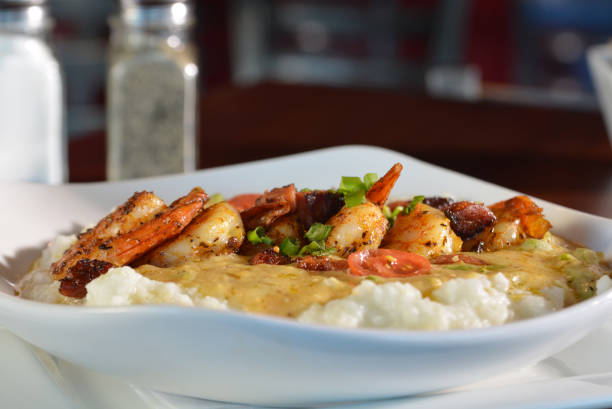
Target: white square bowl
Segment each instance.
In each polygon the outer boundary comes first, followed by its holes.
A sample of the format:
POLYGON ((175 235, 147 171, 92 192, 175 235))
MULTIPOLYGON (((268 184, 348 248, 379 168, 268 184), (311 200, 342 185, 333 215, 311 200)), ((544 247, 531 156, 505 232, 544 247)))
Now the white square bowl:
MULTIPOLYGON (((516 192, 433 166, 395 152, 367 146, 346 146, 182 175, 122 182, 51 186, 0 182, 0 190, 8 200, 0 202, 3 234, 0 238, 0 292, 0 323, 25 340, 61 358, 90 369, 117 376, 130 383, 165 392, 216 400, 265 405, 304 405, 403 396, 461 385, 536 362, 560 351, 606 321, 612 311, 612 293, 607 293, 550 315, 493 328, 439 332, 413 331, 355 330, 301 324, 290 320, 232 312, 170 306, 145 306, 98 308, 46 304, 21 299, 13 295, 11 284, 22 276, 45 243, 59 233, 74 232, 98 219, 137 190, 154 190, 165 199, 174 199, 198 184, 210 193, 221 192, 227 197, 244 192, 256 192, 294 182, 298 188, 328 188, 337 185, 341 175, 360 175, 373 171, 382 174, 395 162, 402 162, 404 170, 394 190, 394 196, 432 195, 448 192, 457 196, 490 203, 511 197, 516 192)), ((554 232, 612 256, 612 220, 587 214, 542 201, 537 201, 554 227, 554 232)))

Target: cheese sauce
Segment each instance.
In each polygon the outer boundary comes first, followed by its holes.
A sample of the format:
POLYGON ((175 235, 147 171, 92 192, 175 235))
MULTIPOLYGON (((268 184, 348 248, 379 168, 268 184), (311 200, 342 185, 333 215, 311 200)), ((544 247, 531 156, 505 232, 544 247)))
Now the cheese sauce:
POLYGON ((431 274, 389 279, 374 276, 366 277, 357 277, 345 271, 325 272, 309 272, 290 265, 249 265, 247 257, 235 255, 213 257, 202 261, 187 263, 177 267, 165 268, 144 265, 137 268, 137 272, 152 280, 175 283, 184 288, 196 289, 200 296, 210 296, 227 302, 230 308, 254 312, 294 318, 313 304, 325 304, 334 299, 347 297, 364 278, 379 284, 395 281, 412 283, 426 298, 444 283, 455 278, 474 278, 484 275, 490 278, 499 273, 503 274, 510 282, 509 295, 518 299, 526 294, 541 295, 542 291, 554 287, 563 289, 563 305, 570 305, 590 295, 588 285, 571 286, 576 282, 569 277, 568 271, 579 269, 592 273, 591 290, 595 288, 595 281, 606 272, 597 263, 589 264, 572 254, 572 244, 548 234, 545 239, 528 242, 531 246, 494 252, 464 253, 485 261, 487 265, 474 265, 461 262, 443 265, 432 265, 431 274))

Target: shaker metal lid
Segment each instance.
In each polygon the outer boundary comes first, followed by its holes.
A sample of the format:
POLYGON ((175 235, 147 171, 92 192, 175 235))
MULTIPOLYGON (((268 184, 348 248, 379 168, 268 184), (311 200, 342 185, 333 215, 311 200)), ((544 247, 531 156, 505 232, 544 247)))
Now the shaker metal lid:
POLYGON ((160 6, 169 5, 173 3, 183 3, 190 2, 190 0, 119 0, 119 1, 123 7, 138 6, 160 6))
POLYGON ((48 14, 46 0, 0 0, 0 32, 38 34, 48 29, 51 25, 52 21, 48 14))
POLYGON ((42 5, 46 3, 46 0, 0 0, 0 8, 18 8, 32 6, 38 6, 42 5))
POLYGON ((191 0, 119 0, 121 7, 120 16, 122 21, 132 26, 154 26, 158 25, 165 26, 169 25, 174 26, 190 26, 193 22, 193 17, 190 12, 192 4, 191 0))

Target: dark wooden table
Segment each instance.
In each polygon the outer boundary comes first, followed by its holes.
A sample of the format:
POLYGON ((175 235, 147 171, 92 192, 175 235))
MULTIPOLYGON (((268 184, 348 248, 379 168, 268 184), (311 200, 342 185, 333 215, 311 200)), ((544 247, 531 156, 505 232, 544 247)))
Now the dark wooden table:
MULTIPOLYGON (((426 161, 573 208, 612 218, 612 152, 601 115, 595 112, 581 112, 480 102, 472 103, 437 100, 422 95, 399 92, 272 84, 260 84, 252 87, 227 87, 203 96, 201 106, 200 168, 205 168, 277 156, 343 144, 369 144, 389 148, 426 161)), ((70 143, 70 181, 104 180, 104 135, 99 133, 70 143)))

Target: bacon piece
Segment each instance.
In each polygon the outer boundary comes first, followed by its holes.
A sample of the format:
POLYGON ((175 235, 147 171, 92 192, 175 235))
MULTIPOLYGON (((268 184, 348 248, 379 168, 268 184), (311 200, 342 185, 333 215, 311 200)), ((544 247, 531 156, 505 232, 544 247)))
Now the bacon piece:
POLYGON ((106 273, 114 264, 105 261, 99 260, 81 259, 73 266, 69 268, 65 278, 60 280, 60 287, 59 292, 65 296, 76 298, 83 298, 87 293, 85 286, 91 281, 101 275, 106 273))
MULTIPOLYGON (((431 197, 427 197, 421 202, 429 206, 443 211, 445 207, 455 202, 453 199, 444 197, 433 196, 431 197)), ((388 204, 389 209, 393 211, 396 207, 401 206, 405 207, 411 204, 412 200, 398 200, 400 201, 395 201, 388 204)))
POLYGON ((253 265, 260 264, 283 265, 292 263, 290 258, 275 251, 271 248, 268 248, 256 254, 249 260, 249 264, 253 265))
POLYGON ((297 206, 297 217, 306 232, 314 223, 324 223, 339 211, 344 205, 344 196, 340 193, 328 191, 317 190, 309 192, 300 192, 296 194, 297 206))
POLYGON ((463 254, 450 254, 438 256, 430 260, 430 263, 435 264, 452 264, 462 262, 467 264, 478 265, 489 265, 486 261, 480 259, 469 255, 463 254))
POLYGON ((426 197, 423 201, 423 203, 440 210, 444 210, 444 208, 454 203, 454 200, 450 198, 444 197, 434 196, 432 197, 426 197))
POLYGON ((479 233, 483 231, 488 227, 493 225, 496 221, 496 216, 491 210, 484 205, 468 201, 463 201, 450 204, 442 209, 451 222, 451 227, 456 234, 464 240, 468 240, 474 237, 479 233))
POLYGON ((296 209, 296 190, 294 184, 283 187, 270 190, 272 191, 267 191, 256 200, 254 206, 241 212, 241 216, 244 224, 247 229, 252 229, 260 226, 267 227, 280 217, 286 214, 293 213, 296 209))
POLYGON ((227 201, 231 205, 239 212, 241 212, 254 206, 257 199, 262 196, 260 193, 248 193, 246 194, 242 194, 235 196, 227 201))
POLYGON ((297 259, 297 266, 298 268, 310 271, 337 271, 344 270, 348 269, 348 261, 344 259, 333 259, 329 257, 325 256, 306 256, 297 259))

